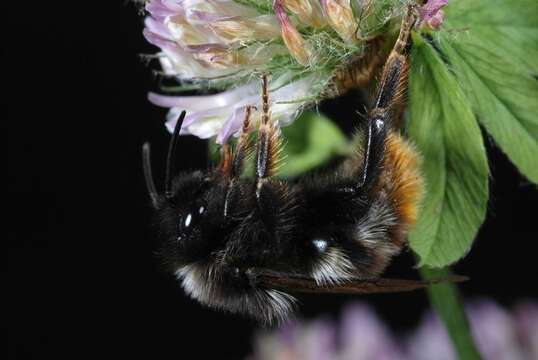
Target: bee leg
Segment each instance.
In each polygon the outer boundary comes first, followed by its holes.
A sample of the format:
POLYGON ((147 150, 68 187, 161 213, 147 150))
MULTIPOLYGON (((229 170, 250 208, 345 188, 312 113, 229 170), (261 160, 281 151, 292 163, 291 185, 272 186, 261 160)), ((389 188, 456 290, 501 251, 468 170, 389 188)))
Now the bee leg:
POLYGON ((415 7, 409 6, 402 20, 399 36, 384 66, 380 81, 376 93, 374 105, 368 114, 368 125, 365 134, 365 149, 363 159, 362 174, 358 186, 359 188, 369 190, 377 181, 379 173, 382 167, 384 150, 385 150, 385 141, 389 127, 395 128, 398 124, 395 123, 395 113, 402 101, 403 95, 405 93, 408 67, 407 56, 408 43, 410 31, 414 25, 416 19, 415 14, 415 7))
POLYGON ((229 217, 230 209, 235 204, 239 194, 238 183, 238 179, 240 176, 243 169, 244 160, 248 155, 251 150, 249 139, 250 123, 251 114, 252 110, 252 106, 247 106, 245 110, 245 114, 239 138, 231 158, 228 176, 230 179, 228 184, 224 207, 224 218, 229 217))
POLYGON ((262 77, 262 84, 263 88, 262 95, 262 116, 258 136, 256 152, 256 182, 258 185, 264 182, 265 179, 274 175, 276 171, 276 167, 281 141, 277 130, 269 120, 268 85, 265 73, 262 77))
POLYGON ((378 36, 366 42, 365 51, 361 54, 352 58, 349 62, 343 64, 334 70, 328 85, 324 91, 323 97, 334 98, 347 92, 352 89, 366 86, 378 71, 378 69, 382 64, 383 59, 380 55, 381 48, 384 42, 384 37, 378 36))
POLYGON ((245 118, 244 118, 239 138, 236 145, 232 159, 231 170, 231 177, 235 178, 240 176, 243 168, 244 159, 246 158, 251 150, 251 148, 249 140, 250 122, 252 110, 253 107, 249 105, 245 109, 245 118))
POLYGON ((220 149, 220 160, 218 166, 219 172, 227 178, 231 176, 232 170, 232 156, 230 148, 228 144, 223 144, 221 148, 220 149))
POLYGON ((270 121, 268 97, 268 87, 266 75, 262 75, 262 84, 263 88, 262 95, 262 116, 259 128, 256 151, 255 193, 259 211, 264 223, 268 229, 275 229, 276 223, 275 214, 279 207, 278 203, 280 198, 279 193, 274 182, 270 180, 276 172, 278 157, 281 146, 281 141, 278 131, 270 121))
POLYGON ((233 179, 240 176, 243 168, 243 163, 250 150, 250 144, 248 140, 250 125, 250 120, 252 109, 251 105, 245 107, 245 114, 239 138, 235 147, 232 152, 228 144, 223 144, 220 150, 220 161, 218 165, 218 168, 223 176, 228 179, 233 179))
POLYGON ((405 92, 408 66, 407 58, 408 56, 407 52, 410 32, 416 21, 415 6, 409 6, 406 13, 403 17, 399 35, 394 46, 385 63, 379 84, 376 93, 374 109, 389 109, 401 102, 405 92))
POLYGON ((375 115, 375 117, 369 116, 367 130, 366 128, 362 172, 359 181, 358 188, 363 191, 369 191, 377 182, 383 161, 383 157, 386 137, 387 133, 386 118, 386 114, 380 113, 375 115))

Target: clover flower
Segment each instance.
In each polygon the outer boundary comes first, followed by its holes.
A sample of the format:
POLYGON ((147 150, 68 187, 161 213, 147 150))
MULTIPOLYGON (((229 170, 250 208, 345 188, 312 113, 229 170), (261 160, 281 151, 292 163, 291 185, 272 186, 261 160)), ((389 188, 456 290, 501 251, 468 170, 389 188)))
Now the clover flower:
POLYGON ((248 105, 256 106, 259 102, 260 88, 258 78, 260 73, 268 74, 273 119, 282 125, 292 122, 301 110, 327 94, 324 90, 332 81, 335 71, 354 58, 366 52, 371 40, 388 31, 396 31, 389 25, 398 20, 406 4, 397 0, 178 0, 148 0, 145 6, 148 15, 145 20, 144 36, 161 50, 157 55, 164 75, 178 82, 178 93, 183 89, 211 89, 222 93, 204 96, 160 95, 151 92, 149 100, 158 105, 170 108, 166 125, 172 129, 181 110, 187 110, 188 115, 182 133, 207 138, 216 136, 219 143, 225 143, 229 136, 238 132, 244 108, 248 105))
MULTIPOLYGON (((433 313, 428 312, 416 330, 405 336, 396 337, 366 304, 355 303, 343 311, 340 323, 336 325, 325 319, 320 319, 307 323, 298 322, 290 323, 271 333, 260 334, 256 340, 252 359, 266 360, 321 359, 348 360, 374 359, 385 360, 414 360, 429 359, 450 360, 458 358, 453 350, 449 339, 439 319, 433 313)), ((469 303, 466 307, 473 336, 483 357, 488 360, 513 359, 521 360, 538 358, 538 303, 528 302, 517 305, 512 314, 490 300, 479 300, 469 303)))

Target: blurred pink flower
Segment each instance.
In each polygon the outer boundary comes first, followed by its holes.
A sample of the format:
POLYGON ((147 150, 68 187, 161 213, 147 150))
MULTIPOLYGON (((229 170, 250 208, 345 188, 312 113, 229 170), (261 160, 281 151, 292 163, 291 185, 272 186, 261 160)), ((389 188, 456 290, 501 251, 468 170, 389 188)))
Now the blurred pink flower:
MULTIPOLYGON (((312 360, 317 359, 352 360, 372 359, 381 360, 432 360, 451 360, 456 359, 451 343, 439 319, 429 311, 417 329, 406 337, 395 337, 368 306, 361 304, 354 304, 343 311, 340 324, 336 326, 326 320, 318 320, 311 323, 293 322, 272 333, 260 335, 257 339, 252 359, 265 360, 312 360)), ((489 300, 480 300, 469 303, 466 307, 473 336, 484 359, 489 360, 509 359, 516 360, 538 359, 538 304, 531 302, 523 303, 515 307, 512 314, 489 300)))

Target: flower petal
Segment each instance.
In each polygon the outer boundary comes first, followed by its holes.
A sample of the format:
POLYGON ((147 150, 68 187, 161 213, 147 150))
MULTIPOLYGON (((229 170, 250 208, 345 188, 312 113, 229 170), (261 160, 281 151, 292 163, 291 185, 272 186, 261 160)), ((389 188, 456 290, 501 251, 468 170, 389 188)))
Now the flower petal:
POLYGON ((170 96, 153 93, 148 93, 148 99, 156 105, 164 107, 181 107, 187 109, 187 111, 201 111, 209 108, 222 107, 230 107, 250 96, 257 94, 259 90, 256 83, 249 83, 249 84, 242 86, 216 94, 212 95, 182 96, 170 96))
POLYGON ((423 21, 428 21, 436 15, 440 9, 448 4, 448 0, 428 0, 425 4, 418 9, 419 13, 420 20, 423 21))
POLYGON ((143 31, 148 31, 164 39, 171 40, 173 40, 170 33, 168 29, 163 23, 163 22, 155 20, 153 17, 146 17, 144 21, 145 27, 146 29, 143 31))
POLYGON ((230 136, 238 132, 242 126, 243 121, 245 117, 245 112, 246 106, 240 106, 242 107, 237 107, 226 121, 224 125, 220 130, 217 137, 216 142, 221 145, 227 141, 230 136))
POLYGON ((151 15, 153 17, 158 20, 162 20, 167 17, 179 14, 184 14, 184 8, 180 5, 173 1, 167 0, 152 0, 147 2, 145 8, 151 15))
MULTIPOLYGON (((201 124, 210 120, 219 124, 220 124, 219 128, 215 128, 210 134, 204 133, 203 139, 216 135, 220 127, 223 126, 225 120, 229 115, 231 109, 225 108, 214 108, 196 112, 188 112, 183 122, 180 134, 182 135, 189 134, 198 135, 192 132, 193 128, 196 133, 197 126, 195 125, 200 122, 201 124)), ((167 115, 167 120, 165 124, 166 127, 169 132, 173 132, 175 126, 179 117, 179 114, 186 109, 175 107, 170 109, 169 113, 167 115)), ((203 130, 197 132, 201 133, 203 130)))

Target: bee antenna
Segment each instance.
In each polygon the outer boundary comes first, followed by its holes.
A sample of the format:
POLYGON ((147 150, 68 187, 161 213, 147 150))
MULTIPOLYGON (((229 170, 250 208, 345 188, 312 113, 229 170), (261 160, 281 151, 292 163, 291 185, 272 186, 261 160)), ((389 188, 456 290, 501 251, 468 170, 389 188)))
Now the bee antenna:
POLYGON ((153 178, 152 171, 150 153, 150 145, 148 142, 144 142, 142 149, 143 171, 146 185, 152 204, 154 208, 158 208, 158 195, 153 178))
POLYGON ((178 139, 182 124, 186 114, 186 111, 182 111, 177 121, 169 144, 166 164, 165 183, 165 197, 169 200, 173 197, 173 193, 171 189, 171 185, 173 177, 173 173, 175 173, 175 151, 178 139))

